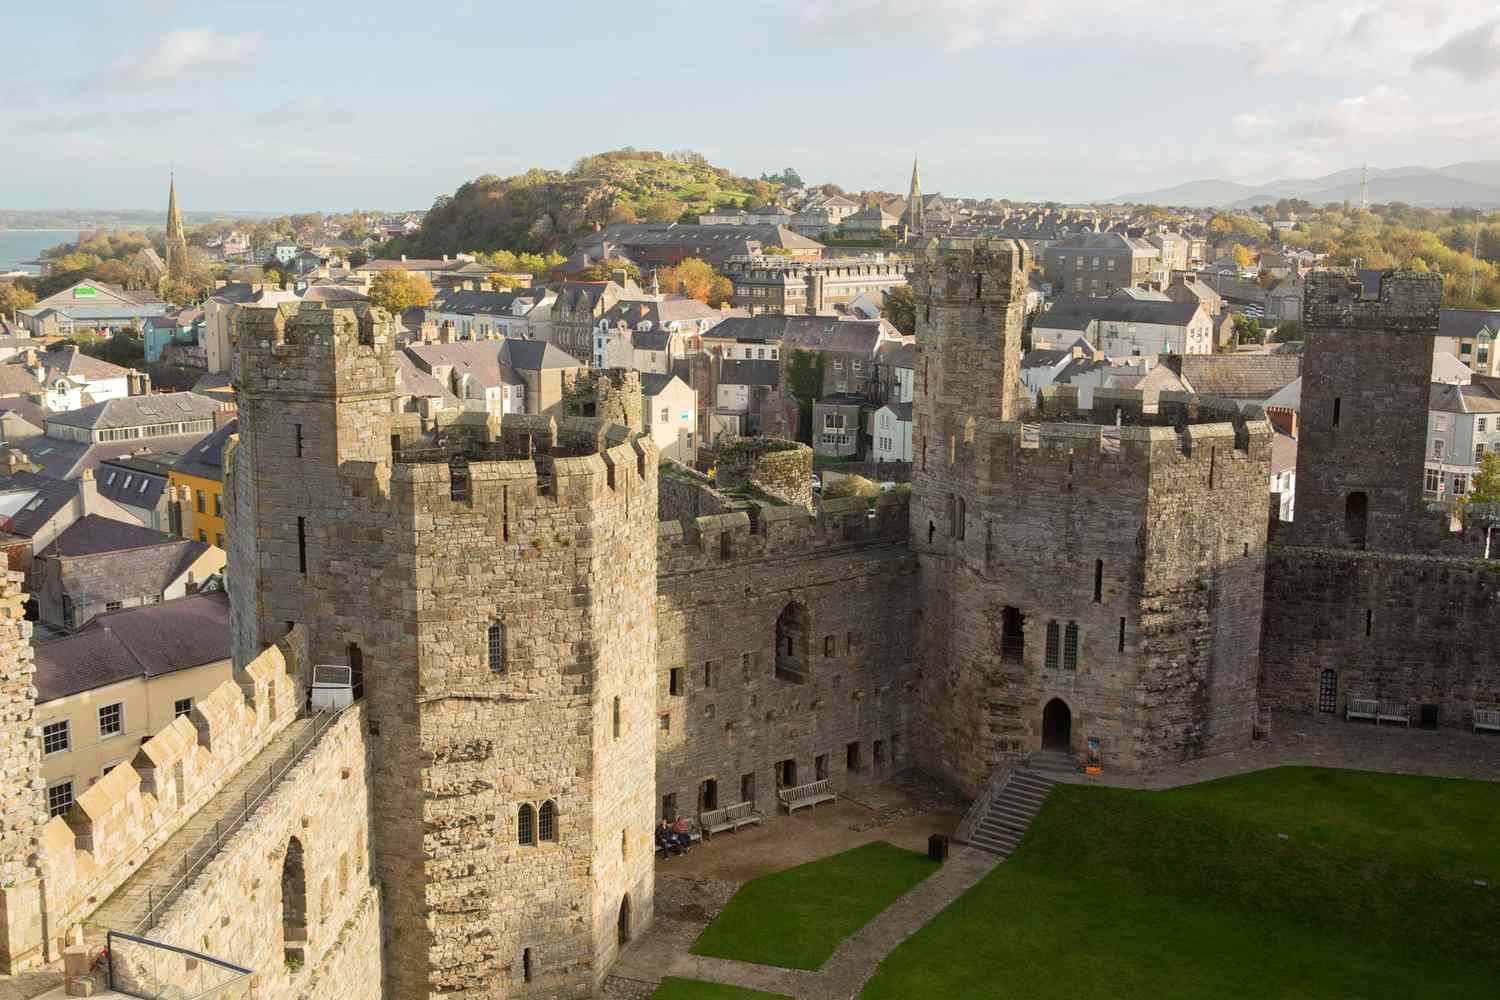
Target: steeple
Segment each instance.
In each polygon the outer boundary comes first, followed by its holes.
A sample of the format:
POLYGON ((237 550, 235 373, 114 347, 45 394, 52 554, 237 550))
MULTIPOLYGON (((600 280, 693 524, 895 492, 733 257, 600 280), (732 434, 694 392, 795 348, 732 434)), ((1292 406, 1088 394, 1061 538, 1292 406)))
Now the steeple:
POLYGON ((180 281, 187 273, 187 254, 186 241, 175 190, 175 174, 169 181, 169 199, 166 224, 165 249, 167 276, 180 281))
POLYGON ((923 228, 923 209, 917 158, 914 155, 912 175, 906 214, 906 227, 908 235, 920 235, 923 228))

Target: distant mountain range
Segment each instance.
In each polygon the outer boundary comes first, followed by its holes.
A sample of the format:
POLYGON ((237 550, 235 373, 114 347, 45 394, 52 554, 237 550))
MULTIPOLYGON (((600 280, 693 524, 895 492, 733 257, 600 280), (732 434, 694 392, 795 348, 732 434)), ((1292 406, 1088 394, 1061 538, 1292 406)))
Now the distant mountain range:
MULTIPOLYGON (((1224 180, 1196 180, 1164 189, 1118 196, 1106 201, 1204 208, 1208 207, 1247 208, 1287 198, 1301 198, 1316 204, 1360 201, 1361 168, 1350 168, 1312 179, 1280 179, 1253 186, 1224 180)), ((1403 202, 1418 206, 1437 208, 1465 207, 1486 208, 1500 207, 1500 160, 1465 162, 1437 168, 1418 166, 1369 170, 1368 196, 1371 203, 1403 202)))

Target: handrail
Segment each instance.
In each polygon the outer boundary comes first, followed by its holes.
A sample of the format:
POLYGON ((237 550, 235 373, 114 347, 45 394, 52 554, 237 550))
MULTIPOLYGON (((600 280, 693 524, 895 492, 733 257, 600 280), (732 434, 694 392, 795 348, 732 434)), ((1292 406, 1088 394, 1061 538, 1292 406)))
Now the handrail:
POLYGON ((962 843, 969 842, 975 829, 980 823, 994 800, 1004 788, 1022 762, 1011 760, 1000 763, 992 773, 956 828, 952 839, 962 843))
POLYGON ((210 997, 224 997, 227 991, 241 983, 246 989, 235 991, 249 997, 250 978, 255 974, 252 970, 201 952, 110 929, 106 934, 107 978, 109 989, 126 996, 149 996, 144 994, 128 992, 130 988, 148 988, 150 997, 179 996, 192 1000, 210 997), (144 984, 137 979, 146 970, 131 970, 128 974, 125 967, 134 964, 125 960, 128 950, 117 945, 121 940, 148 950, 172 953, 199 965, 197 986, 203 987, 204 968, 212 967, 222 971, 228 978, 199 989, 197 993, 188 994, 180 987, 165 987, 153 970, 144 984))
POLYGON ((291 747, 252 782, 235 811, 215 821, 214 829, 205 832, 198 842, 186 851, 181 861, 166 878, 147 890, 147 912, 132 930, 138 935, 154 927, 159 916, 218 853, 224 842, 242 827, 256 807, 271 794, 328 729, 342 711, 324 709, 313 715, 311 728, 305 736, 295 738, 291 747))

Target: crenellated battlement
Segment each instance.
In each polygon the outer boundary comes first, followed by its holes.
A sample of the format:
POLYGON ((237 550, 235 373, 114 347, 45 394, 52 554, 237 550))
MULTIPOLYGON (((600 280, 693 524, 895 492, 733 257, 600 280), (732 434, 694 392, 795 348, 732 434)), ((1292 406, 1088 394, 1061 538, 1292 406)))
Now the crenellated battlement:
POLYGON ((799 507, 751 502, 748 510, 678 521, 663 521, 658 524, 658 568, 661 576, 713 569, 772 558, 816 555, 820 552, 864 545, 904 542, 909 534, 909 497, 904 494, 882 494, 872 509, 867 499, 854 497, 825 500, 816 514, 799 507))
POLYGON ((1436 273, 1407 270, 1387 270, 1381 274, 1378 296, 1372 299, 1365 296, 1363 287, 1351 269, 1326 270, 1308 274, 1303 301, 1303 321, 1308 328, 1384 330, 1437 333, 1442 302, 1442 277, 1436 273))
POLYGON ((1125 461, 1148 463, 1174 456, 1191 459, 1196 453, 1221 448, 1250 455, 1268 450, 1273 430, 1259 406, 1242 407, 1232 400, 1186 393, 1096 389, 1090 409, 1081 409, 1077 386, 1049 386, 1042 391, 1034 422, 980 423, 979 429, 993 434, 1016 452, 1062 450, 1074 455, 1099 454, 1125 461))
POLYGON ((932 240, 915 253, 910 281, 919 300, 971 303, 977 302, 1006 304, 1025 296, 1031 255, 1025 244, 1009 239, 946 237, 932 240))
POLYGON ((42 829, 40 859, 48 918, 47 956, 54 959, 65 945, 69 929, 87 917, 138 870, 139 866, 296 718, 301 704, 297 679, 306 673, 307 661, 305 632, 298 625, 277 645, 266 649, 244 669, 242 681, 227 680, 194 704, 191 714, 179 717, 144 743, 130 761, 120 764, 79 796, 67 814, 51 818, 42 829))
POLYGON ((233 320, 236 339, 233 376, 239 391, 352 396, 394 392, 394 319, 382 308, 363 303, 333 307, 319 303, 297 302, 267 307, 239 306, 233 320))

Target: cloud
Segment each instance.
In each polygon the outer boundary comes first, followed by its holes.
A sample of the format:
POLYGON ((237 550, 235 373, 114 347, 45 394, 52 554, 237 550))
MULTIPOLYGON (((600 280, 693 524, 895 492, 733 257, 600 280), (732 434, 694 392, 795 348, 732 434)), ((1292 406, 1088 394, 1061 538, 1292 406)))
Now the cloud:
POLYGON ((1412 64, 1415 69, 1431 69, 1451 73, 1470 83, 1481 83, 1500 75, 1500 18, 1496 18, 1468 30, 1458 33, 1436 49, 1418 56, 1412 64))
POLYGON ((188 76, 247 69, 253 66, 260 44, 260 36, 256 34, 227 34, 211 29, 186 29, 168 33, 146 48, 120 57, 100 71, 80 80, 80 89, 87 91, 142 90, 172 85, 188 76))
POLYGON ((98 111, 56 114, 23 120, 17 124, 18 130, 28 133, 54 135, 106 132, 121 127, 132 129, 167 123, 187 117, 189 112, 179 109, 154 109, 146 110, 106 112, 98 111))
POLYGON ((256 123, 263 126, 273 126, 281 124, 306 124, 321 125, 346 124, 355 120, 354 111, 339 105, 326 96, 309 96, 290 99, 271 109, 255 115, 256 123))
POLYGON ((1277 120, 1271 116, 1260 112, 1244 112, 1233 116, 1231 121, 1232 127, 1237 135, 1248 137, 1264 133, 1275 127, 1277 120))
POLYGON ((1295 148, 1306 150, 1334 150, 1359 142, 1385 143, 1407 137, 1429 140, 1462 140, 1468 143, 1485 143, 1500 139, 1500 110, 1436 111, 1429 102, 1418 100, 1404 89, 1390 85, 1379 85, 1363 93, 1318 106, 1304 106, 1286 121, 1284 137, 1295 148))

